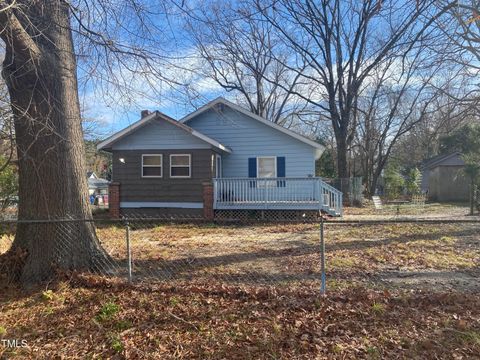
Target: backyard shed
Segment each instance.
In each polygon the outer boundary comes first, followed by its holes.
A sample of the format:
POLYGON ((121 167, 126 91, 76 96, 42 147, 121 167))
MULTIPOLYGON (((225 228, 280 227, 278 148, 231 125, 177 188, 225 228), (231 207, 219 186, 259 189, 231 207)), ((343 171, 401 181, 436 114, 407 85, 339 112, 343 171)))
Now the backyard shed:
POLYGON ((469 183, 463 172, 465 164, 459 152, 454 153, 439 155, 424 161, 421 168, 422 172, 422 190, 428 193, 429 200, 438 201, 468 201, 470 188, 469 183))

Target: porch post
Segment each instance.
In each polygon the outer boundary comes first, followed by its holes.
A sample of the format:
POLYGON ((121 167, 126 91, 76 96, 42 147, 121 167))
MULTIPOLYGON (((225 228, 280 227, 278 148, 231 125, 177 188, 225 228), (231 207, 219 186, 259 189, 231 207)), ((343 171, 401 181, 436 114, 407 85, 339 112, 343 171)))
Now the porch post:
POLYGON ((214 220, 214 208, 213 210, 214 198, 213 183, 210 181, 206 182, 202 182, 203 189, 203 217, 207 220, 214 220))
POLYGON ((111 182, 108 189, 109 195, 109 211, 110 217, 115 218, 120 218, 120 183, 118 182, 111 182))

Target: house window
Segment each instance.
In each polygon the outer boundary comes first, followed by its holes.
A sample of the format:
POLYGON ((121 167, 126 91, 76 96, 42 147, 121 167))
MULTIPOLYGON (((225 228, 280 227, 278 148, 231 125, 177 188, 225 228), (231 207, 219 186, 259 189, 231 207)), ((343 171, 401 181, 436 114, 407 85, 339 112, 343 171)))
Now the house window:
POLYGON ((191 177, 191 154, 171 154, 170 157, 170 178, 187 178, 191 177))
MULTIPOLYGON (((274 178, 277 176, 276 171, 276 157, 257 157, 257 178, 274 178)), ((267 182, 260 181, 258 183, 258 187, 276 187, 276 181, 265 181, 267 182)))
POLYGON ((161 154, 142 154, 142 177, 162 177, 163 173, 163 158, 161 154))
POLYGON ((257 157, 257 177, 259 178, 263 178, 276 177, 276 157, 257 157))

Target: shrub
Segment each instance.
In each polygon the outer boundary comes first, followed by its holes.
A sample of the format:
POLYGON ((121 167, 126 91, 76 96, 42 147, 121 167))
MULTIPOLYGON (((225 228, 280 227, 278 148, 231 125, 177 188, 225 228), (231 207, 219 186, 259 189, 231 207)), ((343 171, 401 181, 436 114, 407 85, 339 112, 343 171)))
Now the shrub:
POLYGON ((402 192, 405 185, 405 181, 398 169, 392 166, 388 166, 385 171, 384 179, 385 185, 385 192, 386 196, 391 199, 398 197, 402 192))
POLYGON ((406 189, 408 193, 408 194, 413 195, 419 194, 421 191, 421 187, 422 175, 419 169, 415 167, 411 169, 408 173, 407 178, 405 182, 406 189))
POLYGON ((120 309, 119 305, 118 305, 113 302, 109 302, 105 304, 104 304, 100 310, 99 311, 96 317, 98 321, 106 321, 114 317, 120 310, 120 309))

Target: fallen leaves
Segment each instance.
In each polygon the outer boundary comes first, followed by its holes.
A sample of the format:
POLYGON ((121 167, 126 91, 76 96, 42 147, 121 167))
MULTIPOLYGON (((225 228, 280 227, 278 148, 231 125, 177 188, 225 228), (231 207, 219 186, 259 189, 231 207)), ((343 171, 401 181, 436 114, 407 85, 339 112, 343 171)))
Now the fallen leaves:
MULTIPOLYGON (((314 357, 373 358, 405 357, 440 358, 450 353, 467 358, 480 353, 480 314, 478 294, 405 292, 396 290, 380 291, 359 287, 330 292, 326 298, 319 298, 316 288, 256 287, 222 286, 211 283, 180 283, 145 286, 127 286, 113 283, 108 289, 90 277, 79 276, 71 287, 63 286, 50 288, 49 297, 66 299, 62 302, 51 300, 44 301, 39 293, 20 293, 14 288, 0 295, 0 322, 12 338, 26 338, 29 348, 14 350, 18 357, 65 358, 101 358, 118 356, 143 359, 168 358, 310 358, 314 357), (53 307, 54 315, 46 315, 41 311, 48 306, 53 307)), ((0 347, 0 354, 11 356, 13 350, 0 347)))
MULTIPOLYGON (((68 280, 34 292, 24 292, 12 287, 0 285, 0 338, 27 339, 28 348, 13 349, 0 346, 0 357, 39 358, 126 358, 132 359, 205 358, 275 358, 282 359, 339 358, 471 358, 480 354, 480 295, 469 286, 458 286, 446 291, 436 284, 425 288, 417 286, 406 288, 406 284, 417 270, 435 276, 469 270, 475 280, 480 256, 478 228, 473 225, 422 225, 418 224, 351 226, 327 226, 325 231, 327 250, 327 298, 319 295, 319 263, 318 226, 310 224, 252 227, 197 227, 185 225, 177 229, 169 225, 151 228, 132 229, 133 256, 137 264, 149 259, 151 267, 169 263, 182 267, 180 275, 189 273, 190 277, 174 277, 168 281, 130 286, 122 280, 83 274, 68 274, 68 280), (283 280, 263 285, 254 285, 245 274, 275 275, 283 280), (407 275, 395 288, 385 283, 386 275, 394 273, 407 275), (308 278, 306 282, 290 281, 283 275, 308 278), (179 261, 186 257, 195 260, 188 263, 179 261)), ((106 227, 99 230, 99 236, 118 259, 125 255, 122 229, 106 227)))

